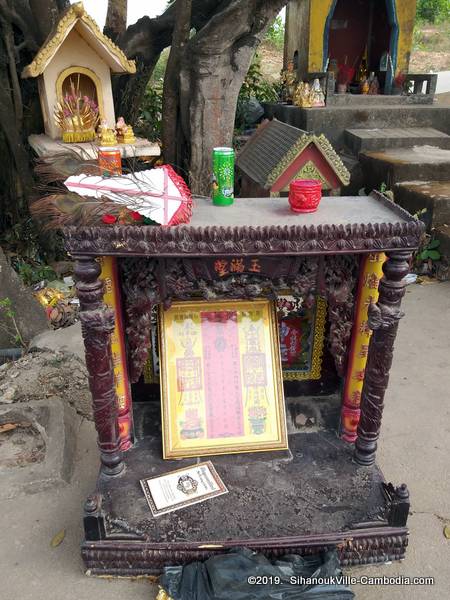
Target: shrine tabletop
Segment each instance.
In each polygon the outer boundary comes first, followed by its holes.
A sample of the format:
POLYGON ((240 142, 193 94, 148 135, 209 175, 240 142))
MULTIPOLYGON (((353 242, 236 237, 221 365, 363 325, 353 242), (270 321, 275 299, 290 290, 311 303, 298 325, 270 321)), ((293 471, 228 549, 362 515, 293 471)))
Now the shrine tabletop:
POLYGON ((417 248, 424 229, 424 224, 381 194, 374 191, 370 196, 323 197, 316 213, 294 214, 290 209, 287 198, 237 198, 232 206, 216 208, 208 198, 194 198, 193 213, 190 224, 168 227, 111 225, 68 227, 64 229, 67 250, 73 255, 168 256, 248 255, 252 254, 269 255, 301 255, 382 251, 417 248))
POLYGON ((256 198, 237 198, 232 206, 226 207, 214 207, 209 199, 195 199, 190 226, 202 228, 210 226, 231 227, 240 227, 247 226, 257 227, 274 226, 278 227, 291 226, 346 225, 358 224, 407 222, 412 219, 410 215, 396 212, 393 203, 386 204, 381 202, 373 196, 352 196, 334 197, 322 197, 318 210, 311 213, 294 213, 290 208, 287 198, 274 197, 256 198))

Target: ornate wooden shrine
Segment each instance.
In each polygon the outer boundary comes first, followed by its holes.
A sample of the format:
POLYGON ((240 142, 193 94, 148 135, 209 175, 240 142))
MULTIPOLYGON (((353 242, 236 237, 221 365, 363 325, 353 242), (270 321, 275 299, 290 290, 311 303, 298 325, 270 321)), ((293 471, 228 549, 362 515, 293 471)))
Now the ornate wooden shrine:
POLYGON ((87 570, 94 574, 134 575, 158 573, 164 565, 185 563, 241 545, 275 556, 291 552, 306 554, 337 546, 342 565, 402 559, 407 545, 409 497, 406 485, 387 484, 375 461, 385 396, 405 286, 412 251, 418 246, 423 224, 377 193, 367 197, 323 198, 318 212, 296 216, 280 198, 239 199, 231 208, 215 208, 207 199, 197 200, 191 224, 172 227, 132 226, 67 227, 65 233, 67 248, 75 260, 81 319, 101 462, 97 486, 85 505, 85 539, 81 550, 87 570), (98 257, 116 256, 120 275, 129 380, 138 382, 147 360, 151 341, 151 318, 154 305, 169 307, 174 299, 273 298, 288 288, 295 296, 321 295, 327 302, 326 352, 339 383, 334 393, 287 399, 289 451, 216 456, 212 460, 230 492, 211 501, 152 519, 138 480, 189 465, 196 459, 162 460, 160 402, 134 401, 133 446, 125 452, 120 451, 118 416, 110 338, 114 327, 114 313, 104 304, 98 257), (368 254, 386 252, 378 301, 368 306, 368 326, 372 329, 361 401, 361 413, 355 446, 336 437, 341 406, 340 389, 345 378, 358 284, 368 254), (304 402, 309 402, 322 426, 308 431, 297 426, 299 411, 306 411, 304 402))

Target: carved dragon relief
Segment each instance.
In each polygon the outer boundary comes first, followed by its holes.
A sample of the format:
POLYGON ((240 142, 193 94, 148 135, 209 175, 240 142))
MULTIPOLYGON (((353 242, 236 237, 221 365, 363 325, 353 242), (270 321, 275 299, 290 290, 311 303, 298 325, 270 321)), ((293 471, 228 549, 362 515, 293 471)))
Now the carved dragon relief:
POLYGON ((131 382, 135 382, 139 379, 147 359, 151 341, 151 315, 152 307, 161 302, 161 294, 157 274, 158 262, 144 258, 126 259, 119 261, 122 277, 121 276, 125 313, 125 330, 127 337, 128 363, 131 382))
POLYGON ((350 253, 357 251, 382 251, 391 248, 417 248, 424 227, 419 220, 410 222, 343 225, 331 225, 283 227, 221 227, 213 226, 203 229, 187 226, 179 226, 167 229, 152 227, 122 226, 102 227, 64 227, 66 247, 70 254, 132 256, 153 256, 194 257, 208 254, 221 255, 279 254, 350 253))
POLYGON ((126 331, 128 339, 128 354, 131 382, 138 381, 147 359, 150 343, 151 307, 160 302, 167 308, 173 300, 200 297, 206 300, 233 298, 246 299, 261 297, 276 299, 278 294, 291 290, 295 295, 304 297, 318 293, 324 296, 329 306, 328 316, 330 324, 328 345, 335 362, 337 371, 341 376, 345 371, 346 356, 352 328, 353 310, 359 260, 355 255, 328 256, 323 260, 317 257, 281 257, 258 272, 233 272, 221 277, 208 267, 207 259, 180 259, 124 258, 120 260, 126 319, 126 331))
POLYGON ((328 302, 328 316, 330 327, 328 343, 330 352, 335 360, 335 364, 338 375, 342 377, 345 373, 348 349, 352 331, 356 288, 359 266, 359 257, 355 255, 340 255, 332 257, 324 257, 324 294, 328 302))

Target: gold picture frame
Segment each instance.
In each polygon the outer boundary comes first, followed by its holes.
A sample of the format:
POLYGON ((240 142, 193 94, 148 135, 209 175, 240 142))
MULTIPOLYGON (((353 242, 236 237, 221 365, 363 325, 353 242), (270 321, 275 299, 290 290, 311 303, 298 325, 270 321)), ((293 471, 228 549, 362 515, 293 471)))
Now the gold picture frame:
POLYGON ((276 309, 274 303, 264 299, 252 300, 230 300, 209 302, 199 301, 174 302, 168 310, 160 309, 159 322, 159 337, 163 443, 163 458, 170 459, 234 453, 283 450, 288 448, 276 309))

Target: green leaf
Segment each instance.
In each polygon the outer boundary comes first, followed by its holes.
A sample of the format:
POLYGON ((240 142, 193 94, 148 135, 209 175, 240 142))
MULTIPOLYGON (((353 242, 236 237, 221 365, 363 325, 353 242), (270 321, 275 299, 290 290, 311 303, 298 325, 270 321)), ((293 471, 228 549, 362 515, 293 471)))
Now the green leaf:
POLYGON ((419 255, 419 259, 423 261, 427 260, 429 256, 428 254, 428 250, 423 250, 419 255))
POLYGON ((441 242, 437 239, 433 240, 427 245, 427 250, 430 250, 435 249, 439 247, 441 242))
POLYGON ((427 251, 428 257, 429 259, 434 260, 440 260, 441 256, 440 252, 439 252, 436 250, 429 250, 427 251))

